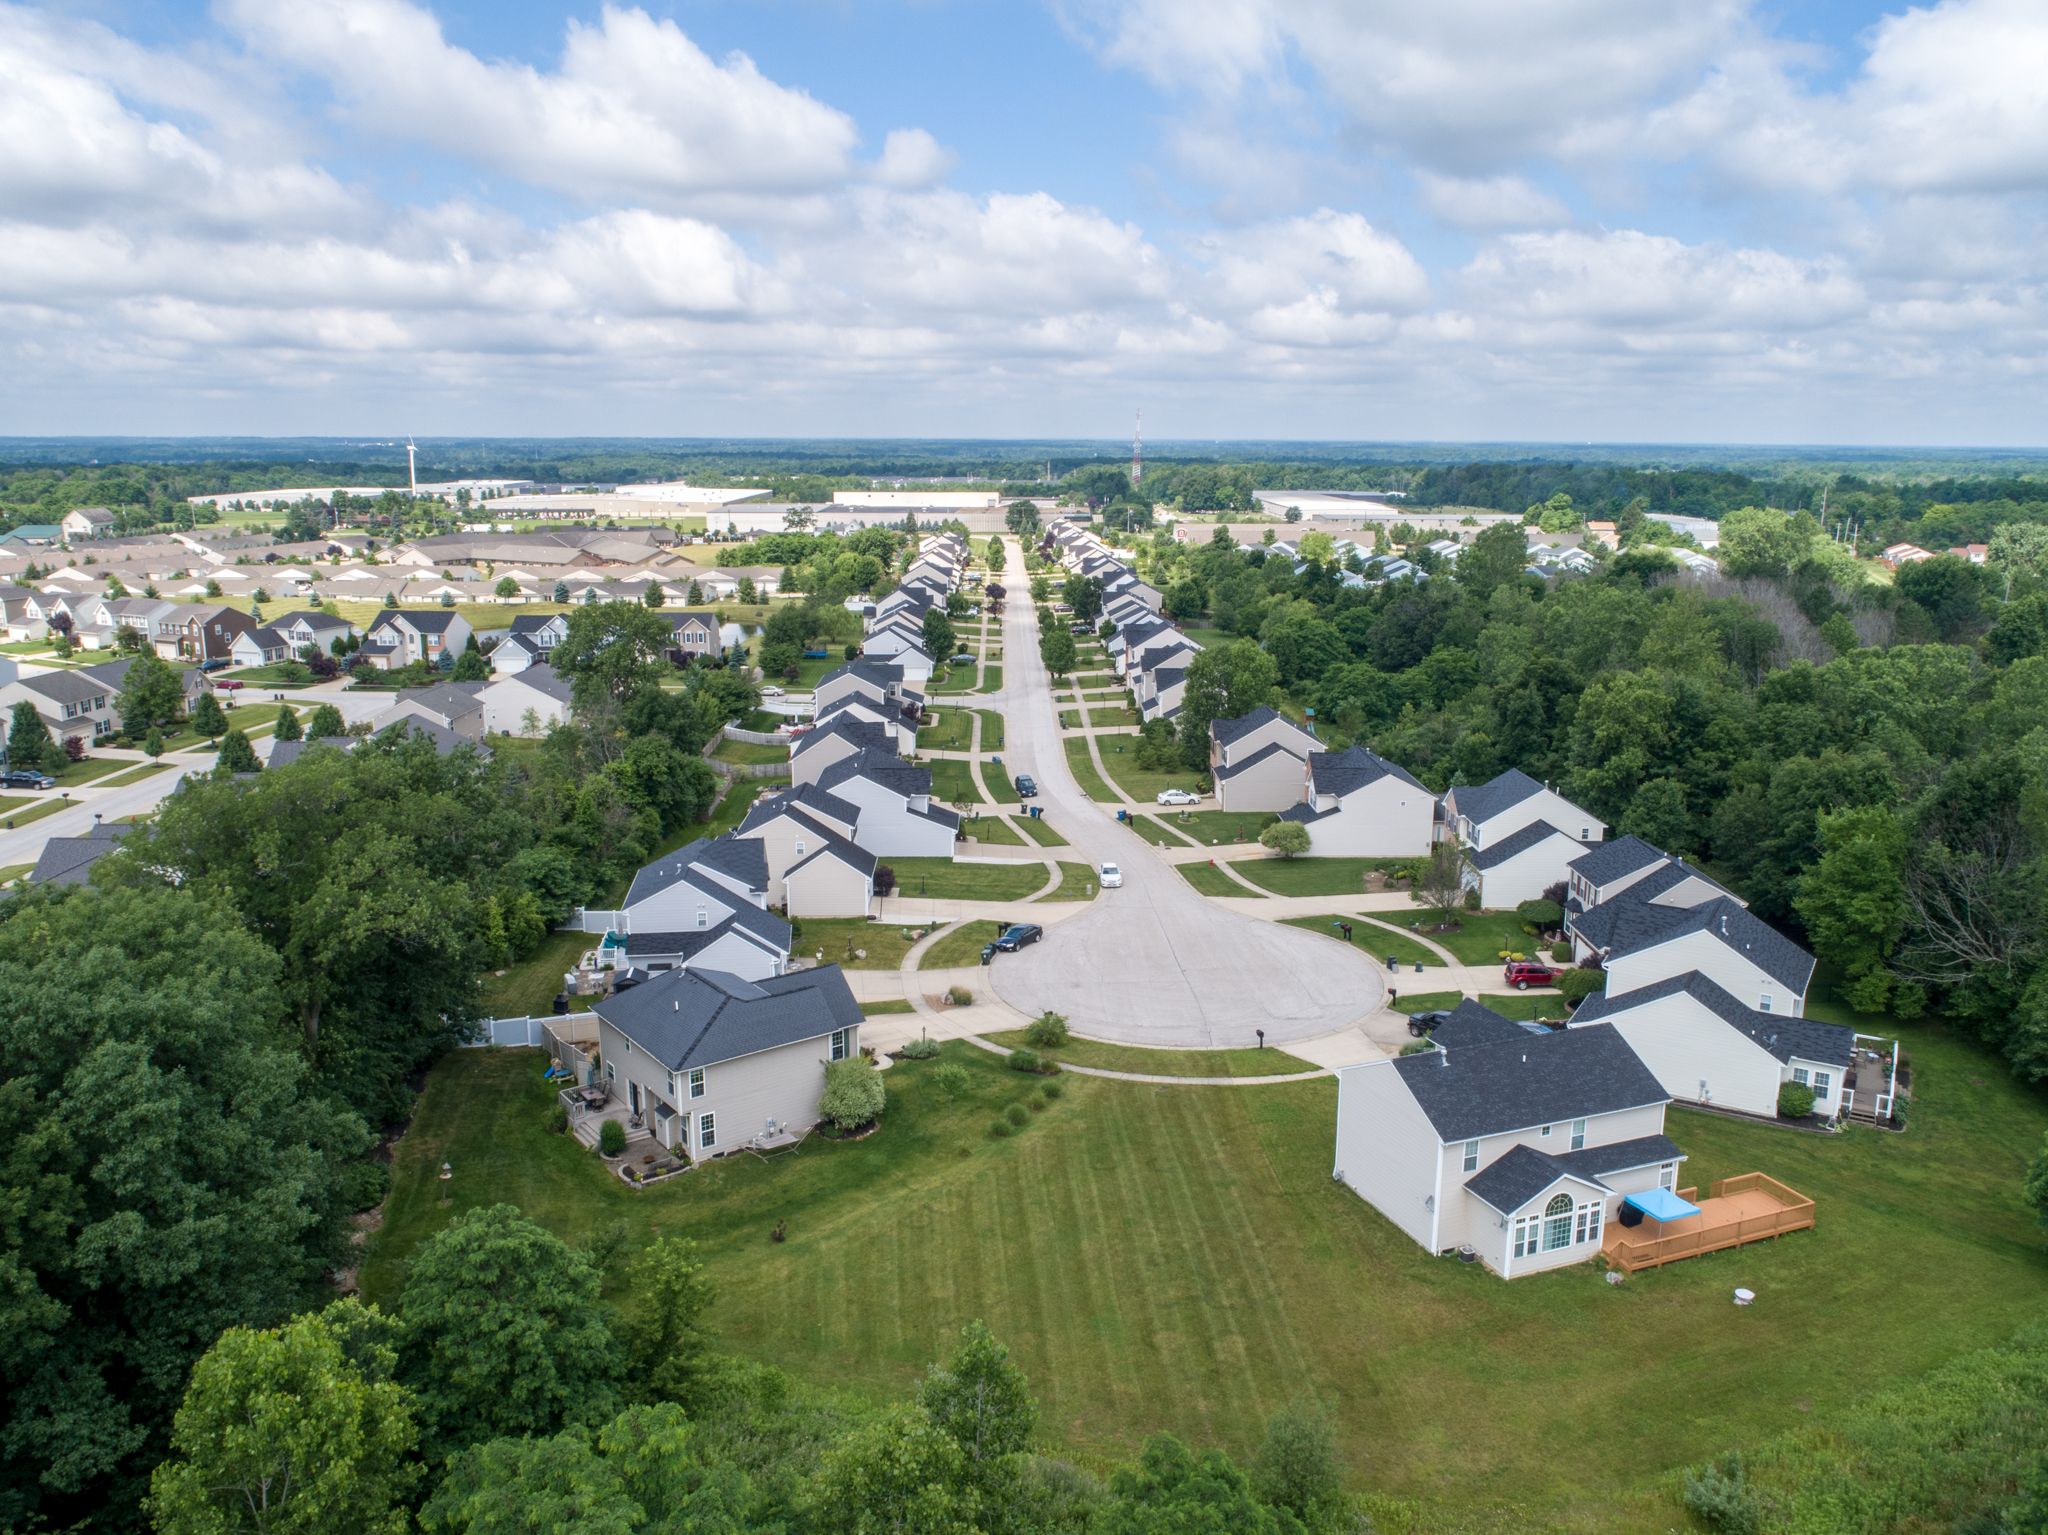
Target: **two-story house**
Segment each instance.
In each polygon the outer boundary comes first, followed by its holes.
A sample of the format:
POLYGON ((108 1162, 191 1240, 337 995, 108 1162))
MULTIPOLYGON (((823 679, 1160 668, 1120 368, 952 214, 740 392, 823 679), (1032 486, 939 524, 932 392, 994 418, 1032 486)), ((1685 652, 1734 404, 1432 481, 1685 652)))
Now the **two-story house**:
POLYGON ((0 710, 9 710, 21 701, 31 702, 53 738, 60 746, 73 739, 88 747, 98 738, 113 733, 118 727, 118 689, 82 670, 50 672, 25 677, 17 675, 0 686, 0 710))
POLYGON ((721 626, 716 611, 685 610, 669 615, 670 633, 669 658, 679 664, 689 664, 707 656, 715 658, 722 654, 721 626))
POLYGON ((1469 1001, 1439 1029, 1431 1051, 1340 1069, 1334 1175, 1432 1254, 1469 1247, 1498 1276, 1508 1279, 1591 1259, 1623 1197, 1654 1188, 1675 1189, 1684 1153, 1664 1135, 1664 1112, 1670 1096, 1618 1031, 1608 1026, 1535 1033, 1469 1001))
POLYGON ((806 1130, 817 1121, 827 1063, 857 1057, 863 1015, 838 965, 750 979, 703 966, 662 974, 595 1004, 605 1081, 613 1094, 663 1145, 702 1160, 743 1150, 757 1137, 806 1130))
POLYGON ((816 783, 832 765, 859 752, 871 751, 893 756, 897 750, 898 732, 890 726, 858 718, 842 711, 827 722, 796 737, 791 746, 791 769, 793 782, 799 785, 816 783))
POLYGON ((1211 721, 1210 770, 1219 809, 1227 811, 1278 811, 1301 802, 1306 763, 1309 755, 1323 747, 1316 737, 1270 707, 1264 706, 1236 719, 1211 721))
POLYGON ((753 804, 737 835, 757 840, 763 845, 768 871, 768 899, 771 905, 783 905, 792 917, 864 917, 871 913, 876 856, 854 842, 862 808, 815 785, 803 785, 766 796, 753 804))
POLYGON ((643 867, 634 877, 623 907, 615 914, 630 962, 655 970, 703 966, 755 980, 785 972, 793 940, 789 924, 768 910, 768 864, 761 840, 728 833, 716 839, 700 839, 643 867))
POLYGON ((1280 813, 1282 820, 1298 822, 1310 831, 1312 853, 1318 856, 1377 857, 1415 857, 1429 852, 1436 815, 1436 797, 1406 770, 1363 747, 1355 745, 1341 752, 1311 752, 1304 767, 1301 802, 1280 813))
POLYGON ((870 749, 856 752, 829 765, 815 780, 816 786, 835 798, 858 807, 860 816, 851 838, 859 847, 883 857, 952 857, 961 824, 961 814, 933 802, 931 770, 902 762, 889 752, 870 749))
POLYGON ((235 638, 252 632, 258 626, 250 614, 228 606, 195 604, 178 607, 176 612, 159 619, 154 642, 161 656, 201 663, 214 660, 231 661, 235 638))
POLYGON ((472 632, 468 623, 453 609, 384 609, 374 618, 366 631, 360 653, 380 670, 396 670, 420 661, 436 665, 444 652, 459 654, 466 646, 472 632))
POLYGON ((569 681, 556 675, 550 665, 538 663, 501 676, 483 688, 478 696, 484 708, 484 727, 488 733, 523 735, 542 733, 570 720, 572 691, 569 681))

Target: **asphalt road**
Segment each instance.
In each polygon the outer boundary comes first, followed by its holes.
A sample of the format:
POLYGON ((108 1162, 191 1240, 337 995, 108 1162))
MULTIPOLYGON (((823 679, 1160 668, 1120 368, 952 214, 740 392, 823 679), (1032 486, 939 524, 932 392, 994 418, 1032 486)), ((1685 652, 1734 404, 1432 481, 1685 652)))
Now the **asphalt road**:
MULTIPOLYGON (((1252 1047, 1261 1028, 1269 1045, 1310 1038, 1357 1023, 1372 1034, 1405 1034, 1405 1023, 1385 1016, 1386 979, 1373 960, 1315 934, 1238 915, 1199 895, 1171 865, 1080 791, 1067 767, 1048 675, 1039 657, 1034 607, 1021 599, 1009 605, 1005 628, 1005 688, 994 698, 1006 715, 1005 767, 1035 777, 1046 815, 1074 845, 1058 854, 1073 861, 1116 862, 1124 875, 1122 888, 1105 891, 1089 910, 1016 955, 997 956, 990 981, 1001 999, 1029 1015, 1056 1010, 1086 1036, 1161 1047, 1252 1047)), ((1008 568, 1021 570, 1021 549, 1008 545, 1008 568)))

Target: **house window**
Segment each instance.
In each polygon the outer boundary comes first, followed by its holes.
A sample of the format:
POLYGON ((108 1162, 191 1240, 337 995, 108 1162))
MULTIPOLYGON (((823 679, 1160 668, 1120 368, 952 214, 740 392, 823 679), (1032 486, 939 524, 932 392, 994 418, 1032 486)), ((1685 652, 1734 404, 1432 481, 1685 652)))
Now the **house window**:
POLYGON ((1540 1128, 1540 1137, 1548 1137, 1551 1135, 1553 1126, 1549 1125, 1545 1125, 1540 1128))
POLYGON ((700 1068, 690 1070, 689 1077, 689 1096, 693 1099, 702 1098, 705 1094, 705 1070, 700 1068))
POLYGON ((832 1033, 830 1039, 830 1058, 833 1062, 846 1059, 848 1052, 848 1030, 839 1030, 832 1033))
POLYGON ((1675 1190, 1675 1163, 1667 1163, 1660 1166, 1659 1179, 1659 1187, 1669 1190, 1675 1190))
POLYGON ((795 841, 794 846, 794 853, 796 857, 801 858, 805 852, 805 843, 800 839, 795 841))
POLYGON ((1581 836, 1580 841, 1587 842, 1591 841, 1590 834, 1590 827, 1582 826, 1581 836))
POLYGON ((1772 995, 1768 993, 1762 993, 1758 1010, 1767 1013, 1772 1012, 1772 995))
POLYGON ((1812 1085, 1817 1102, 1829 1099, 1831 1095, 1831 1074, 1824 1072, 1814 1072, 1812 1080, 1812 1085))
POLYGON ((699 929, 705 929, 708 925, 708 912, 705 906, 699 905, 696 912, 696 924, 699 929))
POLYGON ((703 1113, 698 1118, 698 1142, 700 1150, 711 1150, 716 1144, 715 1113, 703 1113))
POLYGON ((1585 1145, 1586 1121, 1582 1119, 1572 1121, 1570 1150, 1575 1151, 1583 1150, 1585 1145))
POLYGON ((1809 1071, 1805 1068, 1795 1067, 1792 1072, 1792 1082, 1801 1085, 1807 1085, 1809 1081, 1809 1071))
POLYGON ((1476 1139, 1465 1142, 1463 1157, 1463 1171, 1467 1173, 1475 1172, 1477 1168, 1480 1142, 1476 1139))
POLYGON ((1571 1195, 1560 1193, 1550 1202, 1546 1209, 1543 1221, 1543 1251, 1559 1250, 1571 1245, 1574 1207, 1571 1195))
POLYGON ((1580 1244, 1599 1241, 1604 1205, 1598 1201, 1579 1205, 1577 1219, 1576 1241, 1580 1244))
POLYGON ((1541 1221, 1537 1215, 1517 1216, 1513 1230, 1513 1255, 1516 1259, 1534 1255, 1537 1250, 1538 1237, 1541 1221))

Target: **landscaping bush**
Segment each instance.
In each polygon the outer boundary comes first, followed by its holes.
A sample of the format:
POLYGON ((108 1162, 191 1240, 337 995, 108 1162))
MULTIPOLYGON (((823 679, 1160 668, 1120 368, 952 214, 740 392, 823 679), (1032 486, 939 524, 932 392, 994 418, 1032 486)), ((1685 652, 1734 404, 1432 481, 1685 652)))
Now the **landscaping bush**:
POLYGON ((934 1087, 950 1099, 956 1097, 970 1085, 971 1073, 963 1066, 953 1063, 945 1063, 935 1068, 931 1074, 931 1081, 934 1087))
POLYGON ((1687 1474, 1683 1497, 1684 1505, 1722 1535, 1757 1535, 1761 1522, 1761 1507, 1755 1495, 1747 1488, 1739 1452, 1731 1451, 1725 1459, 1726 1471, 1710 1462, 1696 1476, 1687 1474))
POLYGON ((1012 1126, 1021 1126, 1027 1123, 1029 1118, 1029 1112, 1024 1103, 1016 1102, 1009 1105, 1005 1112, 1005 1117, 1012 1126))
POLYGON ((1554 901, 1538 898, 1519 903, 1515 909, 1516 915, 1523 921, 1539 928, 1555 928, 1563 921, 1562 907, 1554 901))
POLYGON ((1475 912, 1481 910, 1481 895, 1477 889, 1467 889, 1464 898, 1464 909, 1475 912))
POLYGON ((568 1111, 560 1102, 556 1102, 547 1110, 546 1121, 547 1129, 556 1134, 566 1134, 569 1123, 568 1111))
POLYGON ((1311 840, 1307 828, 1296 822, 1276 822, 1260 832, 1259 843, 1270 851, 1278 853, 1285 859, 1310 852, 1311 840))
POLYGON ((820 1112, 840 1130, 850 1130, 877 1120, 886 1106, 886 1085, 870 1058, 857 1057, 825 1064, 826 1088, 820 1103, 820 1112))
POLYGON ((622 1124, 616 1119, 606 1119, 601 1125, 599 1135, 599 1144, 602 1154, 608 1157, 617 1157, 623 1153, 626 1142, 626 1133, 622 1124))
POLYGON ((1811 1114, 1816 1095, 1809 1086, 1788 1080, 1781 1085, 1777 1109, 1779 1116, 1791 1119, 1802 1119, 1811 1114))
POLYGON ((886 897, 894 890, 897 881, 895 872, 891 866, 878 864, 873 874, 873 887, 878 897, 886 897))
POLYGON ((898 1053, 901 1058, 911 1060, 924 1060, 938 1057, 941 1051, 940 1042, 922 1037, 907 1042, 901 1047, 898 1053))
POLYGON ((1551 947, 1551 957, 1554 962, 1567 963, 1573 958, 1573 946, 1570 940, 1561 939, 1551 947))
POLYGON ((1040 1085, 1040 1091, 1045 1100, 1049 1102, 1057 1100, 1062 1094, 1064 1089, 1063 1083, 1056 1081, 1048 1081, 1040 1085))
POLYGON ((1048 1011, 1043 1013, 1029 1025, 1026 1031, 1026 1039, 1030 1045, 1040 1048, 1056 1048, 1066 1045, 1069 1041, 1068 1019, 1063 1015, 1048 1011))
POLYGON ((970 989, 962 986, 954 986, 948 989, 948 998, 955 1006, 966 1006, 972 1003, 973 995, 970 989))
POLYGON ((383 1201, 392 1180, 386 1163, 373 1160, 359 1160, 348 1164, 343 1169, 342 1180, 344 1197, 348 1208, 359 1211, 370 1209, 383 1201))
POLYGON ((1604 971, 1583 967, 1565 972, 1557 982, 1557 990, 1566 1001, 1575 1004, 1590 995, 1604 990, 1604 971))
POLYGON ((1005 1138, 1013 1134, 1013 1127, 1007 1119, 999 1117, 991 1121, 989 1127, 989 1134, 996 1138, 1005 1138))
POLYGON ((1007 1058, 1007 1063, 1010 1069, 1021 1072, 1037 1072, 1041 1065, 1041 1059, 1035 1051, 1025 1048, 1019 1048, 1012 1051, 1007 1058))

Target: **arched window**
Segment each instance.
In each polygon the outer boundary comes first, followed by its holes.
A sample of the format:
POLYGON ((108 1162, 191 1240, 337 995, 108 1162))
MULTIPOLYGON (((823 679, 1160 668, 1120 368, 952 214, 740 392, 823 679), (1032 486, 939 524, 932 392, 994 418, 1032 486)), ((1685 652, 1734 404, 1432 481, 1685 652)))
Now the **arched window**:
POLYGON ((1545 1213, 1543 1251, 1558 1250, 1571 1245, 1573 1202, 1571 1195, 1560 1193, 1547 1205, 1545 1213))

